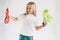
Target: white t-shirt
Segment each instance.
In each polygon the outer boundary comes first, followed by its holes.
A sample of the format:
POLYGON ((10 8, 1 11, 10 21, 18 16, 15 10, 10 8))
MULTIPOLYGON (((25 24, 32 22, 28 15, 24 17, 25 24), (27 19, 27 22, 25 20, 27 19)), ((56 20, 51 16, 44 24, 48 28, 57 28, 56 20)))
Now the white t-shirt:
POLYGON ((34 30, 33 30, 36 26, 40 26, 41 24, 41 23, 36 16, 35 16, 31 14, 26 15, 28 16, 21 15, 17 18, 21 21, 19 22, 22 22, 21 33, 22 34, 28 36, 32 36, 34 32, 34 30))

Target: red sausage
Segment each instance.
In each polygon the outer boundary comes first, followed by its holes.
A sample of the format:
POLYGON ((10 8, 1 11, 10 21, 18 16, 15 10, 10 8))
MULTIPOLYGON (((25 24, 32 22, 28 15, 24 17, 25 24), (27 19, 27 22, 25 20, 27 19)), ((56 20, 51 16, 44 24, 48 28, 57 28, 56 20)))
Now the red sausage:
POLYGON ((4 21, 5 24, 8 24, 9 22, 9 11, 7 7, 6 11, 6 15, 4 21))

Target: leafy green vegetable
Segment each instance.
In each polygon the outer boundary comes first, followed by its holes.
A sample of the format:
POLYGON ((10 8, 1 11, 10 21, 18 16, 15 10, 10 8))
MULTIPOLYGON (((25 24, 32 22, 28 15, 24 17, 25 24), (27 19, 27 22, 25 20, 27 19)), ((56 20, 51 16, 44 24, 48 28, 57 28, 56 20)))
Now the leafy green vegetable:
POLYGON ((53 18, 49 13, 47 9, 46 8, 43 12, 43 22, 50 22, 54 19, 53 18))

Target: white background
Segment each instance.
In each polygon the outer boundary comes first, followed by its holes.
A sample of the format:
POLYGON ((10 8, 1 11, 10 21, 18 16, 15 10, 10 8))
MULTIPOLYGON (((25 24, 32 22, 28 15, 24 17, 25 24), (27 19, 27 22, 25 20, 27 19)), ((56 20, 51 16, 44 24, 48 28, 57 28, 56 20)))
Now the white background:
MULTIPOLYGON (((21 24, 20 26, 19 22, 15 22, 11 20, 10 19, 10 23, 8 24, 4 24, 3 20, 5 16, 5 11, 7 7, 8 7, 10 11, 10 15, 14 16, 18 16, 20 14, 25 12, 25 8, 27 3, 32 0, 1 0, 0 1, 0 40, 18 40, 19 38, 20 30, 21 24)), ((48 9, 50 14, 54 16, 53 17, 56 19, 52 22, 47 24, 49 25, 45 26, 47 27, 40 29, 42 30, 36 31, 35 30, 34 39, 35 40, 60 40, 59 36, 60 37, 59 33, 60 35, 60 30, 59 32, 60 28, 59 26, 60 26, 59 24, 60 20, 59 22, 60 18, 59 20, 60 15, 59 17, 60 10, 59 12, 60 9, 59 0, 40 0, 36 1, 38 0, 33 0, 36 4, 37 8, 36 7, 37 11, 37 14, 40 14, 38 15, 42 23, 42 11, 47 8, 48 9)))

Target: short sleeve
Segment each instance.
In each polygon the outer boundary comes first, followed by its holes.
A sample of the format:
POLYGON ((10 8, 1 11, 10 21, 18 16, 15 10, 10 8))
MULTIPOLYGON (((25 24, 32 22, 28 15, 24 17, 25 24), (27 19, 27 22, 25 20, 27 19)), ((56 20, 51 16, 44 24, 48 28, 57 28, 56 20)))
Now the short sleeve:
POLYGON ((41 26, 42 25, 42 21, 38 18, 37 17, 34 23, 34 26, 41 26))
POLYGON ((18 16, 18 20, 21 21, 23 18, 23 14, 21 14, 18 16))

